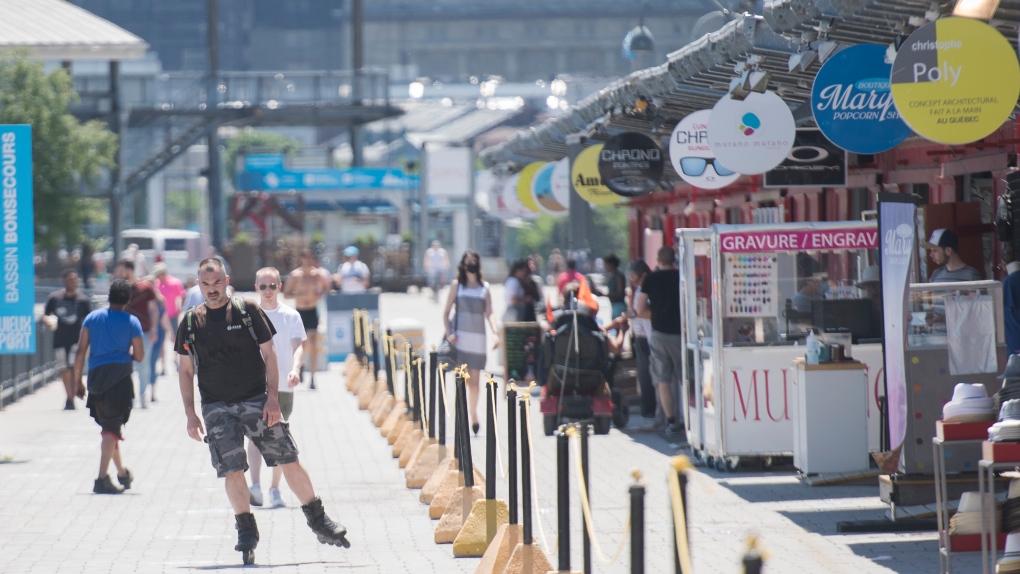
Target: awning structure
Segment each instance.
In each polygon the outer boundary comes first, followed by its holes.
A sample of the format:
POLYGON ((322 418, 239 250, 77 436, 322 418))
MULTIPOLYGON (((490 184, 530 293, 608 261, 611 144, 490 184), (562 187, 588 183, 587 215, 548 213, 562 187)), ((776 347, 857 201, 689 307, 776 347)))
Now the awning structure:
MULTIPOLYGON (((581 134, 594 144, 622 131, 637 131, 660 139, 669 135, 677 122, 691 112, 710 108, 729 91, 731 80, 750 70, 768 73, 768 88, 782 97, 791 107, 800 125, 812 120, 808 102, 813 79, 820 65, 817 60, 804 67, 791 66, 791 57, 808 50, 834 52, 841 47, 863 43, 894 45, 908 36, 915 29, 950 12, 955 2, 933 4, 930 0, 765 0, 763 15, 737 14, 717 31, 705 35, 668 55, 666 63, 630 74, 578 103, 570 110, 479 154, 485 166, 559 160, 567 154, 566 137, 581 134)), ((1020 21, 1020 0, 1002 0, 991 22, 1012 44, 1017 45, 1017 25, 1020 21)), ((675 175, 666 161, 665 176, 675 175)))
POLYGON ((32 57, 43 60, 62 61, 91 60, 127 60, 142 58, 149 46, 140 38, 106 20, 99 17, 65 0, 0 0, 0 50, 20 48, 27 48, 32 57))

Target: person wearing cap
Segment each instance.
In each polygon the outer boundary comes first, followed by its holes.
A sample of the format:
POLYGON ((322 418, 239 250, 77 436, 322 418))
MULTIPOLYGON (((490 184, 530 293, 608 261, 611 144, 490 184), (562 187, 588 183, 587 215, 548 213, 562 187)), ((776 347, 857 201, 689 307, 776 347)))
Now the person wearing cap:
POLYGON ((358 248, 352 245, 344 249, 343 254, 346 260, 338 269, 335 277, 334 282, 339 284, 342 292, 352 294, 365 292, 368 288, 370 284, 370 271, 366 264, 359 260, 359 252, 358 248))
POLYGON ((1020 264, 1011 247, 1006 245, 1003 251, 1002 259, 1005 264, 1007 275, 1003 280, 1002 288, 1005 334, 1007 353, 1011 355, 1020 351, 1020 264))
POLYGON ((935 264, 940 266, 931 274, 929 282, 934 283, 947 282, 980 281, 982 277, 978 270, 964 263, 959 254, 959 240, 957 234, 949 229, 936 229, 924 246, 929 252, 929 256, 935 264))

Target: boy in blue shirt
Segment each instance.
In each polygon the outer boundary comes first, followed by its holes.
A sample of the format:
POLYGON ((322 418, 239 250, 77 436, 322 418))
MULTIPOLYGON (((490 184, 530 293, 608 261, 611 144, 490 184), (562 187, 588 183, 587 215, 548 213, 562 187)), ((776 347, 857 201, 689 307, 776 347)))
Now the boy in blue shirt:
POLYGON ((85 355, 90 347, 87 408, 102 429, 101 457, 98 477, 95 481, 93 492, 99 494, 119 494, 130 488, 133 475, 122 464, 118 441, 123 440, 122 428, 129 417, 135 395, 131 377, 133 367, 132 360, 141 362, 144 358, 143 335, 140 320, 123 310, 131 296, 131 287, 127 280, 117 279, 111 285, 109 295, 110 308, 92 311, 83 322, 79 340, 74 372, 78 387, 81 388, 85 355), (107 472, 111 459, 117 469, 119 486, 113 484, 107 472))

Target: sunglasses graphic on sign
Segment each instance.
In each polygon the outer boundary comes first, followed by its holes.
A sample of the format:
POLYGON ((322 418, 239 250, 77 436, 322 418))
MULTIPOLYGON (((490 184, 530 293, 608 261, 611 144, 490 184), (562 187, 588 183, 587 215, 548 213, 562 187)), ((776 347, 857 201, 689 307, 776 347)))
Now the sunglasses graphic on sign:
POLYGON ((718 176, 727 176, 734 175, 735 172, 724 167, 717 158, 685 157, 680 159, 680 164, 683 174, 692 177, 698 177, 703 175, 708 165, 712 166, 718 176))

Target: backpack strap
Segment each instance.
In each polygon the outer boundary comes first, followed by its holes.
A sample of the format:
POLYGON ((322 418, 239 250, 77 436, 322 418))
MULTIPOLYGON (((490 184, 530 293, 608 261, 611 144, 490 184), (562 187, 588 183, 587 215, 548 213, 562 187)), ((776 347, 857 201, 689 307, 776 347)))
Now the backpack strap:
POLYGON ((241 315, 242 322, 249 331, 253 339, 257 342, 258 338, 253 326, 253 322, 247 310, 247 308, 243 298, 235 296, 232 299, 232 303, 241 315))
POLYGON ((196 320, 195 316, 196 314, 195 307, 191 307, 186 311, 185 320, 186 329, 184 347, 191 359, 196 372, 198 368, 198 357, 195 345, 196 336, 195 335, 196 320))

